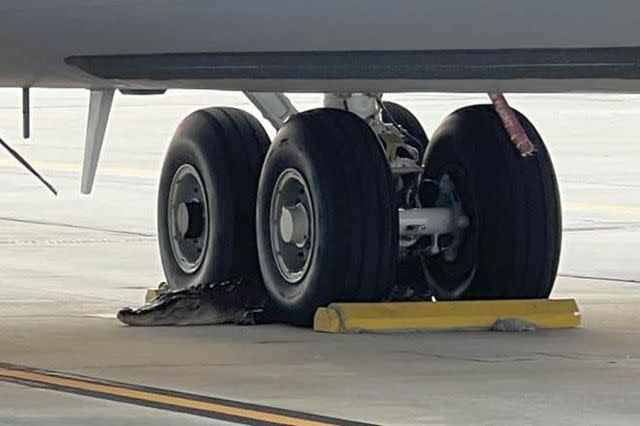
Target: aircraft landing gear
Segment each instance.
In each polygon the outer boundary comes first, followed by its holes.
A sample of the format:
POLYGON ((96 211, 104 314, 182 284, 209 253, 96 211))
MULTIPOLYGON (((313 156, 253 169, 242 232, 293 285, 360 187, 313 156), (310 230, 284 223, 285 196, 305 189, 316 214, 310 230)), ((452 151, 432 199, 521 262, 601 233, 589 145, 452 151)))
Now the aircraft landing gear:
POLYGON ((437 299, 541 298, 550 295, 559 259, 561 227, 558 189, 551 161, 541 138, 524 115, 517 115, 537 152, 531 157, 520 156, 492 105, 466 107, 451 114, 429 140, 416 118, 400 105, 382 102, 380 95, 326 94, 324 108, 298 113, 284 96, 261 95, 249 97, 279 130, 270 148, 265 132, 253 117, 235 109, 215 108, 196 112, 185 119, 178 129, 167 154, 161 178, 158 206, 160 251, 167 280, 174 289, 253 275, 265 290, 281 318, 293 324, 309 325, 317 308, 335 301, 377 301, 385 297, 395 283, 428 286, 437 299))

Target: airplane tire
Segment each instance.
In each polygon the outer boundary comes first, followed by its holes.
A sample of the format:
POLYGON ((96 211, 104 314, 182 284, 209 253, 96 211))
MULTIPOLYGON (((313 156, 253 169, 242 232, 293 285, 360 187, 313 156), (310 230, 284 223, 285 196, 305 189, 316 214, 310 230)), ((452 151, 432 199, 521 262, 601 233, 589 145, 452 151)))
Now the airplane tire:
POLYGON ((255 237, 255 202, 260 170, 269 145, 269 139, 260 123, 250 114, 234 108, 207 108, 192 113, 181 122, 169 146, 162 169, 158 197, 158 238, 162 265, 170 288, 178 289, 198 284, 207 284, 251 275, 259 276, 255 237))
MULTIPOLYGON (((457 194, 471 223, 465 231, 465 239, 454 261, 446 261, 442 254, 431 257, 424 257, 425 273, 435 295, 438 299, 494 299, 547 298, 552 290, 557 270, 561 245, 561 211, 557 181, 549 154, 538 132, 525 116, 515 112, 536 150, 532 156, 523 157, 514 146, 492 104, 461 108, 448 116, 432 136, 425 155, 425 178, 438 181, 445 173, 452 177, 457 194)), ((424 190, 422 202, 424 206, 434 205, 435 196, 424 190)))
POLYGON ((267 154, 260 179, 257 202, 257 236, 259 260, 267 292, 283 317, 289 322, 300 325, 309 325, 317 308, 335 301, 377 301, 386 294, 393 280, 398 247, 398 211, 394 208, 391 172, 377 137, 363 120, 349 112, 331 109, 317 109, 297 114, 279 130, 267 154))
POLYGON ((384 107, 381 118, 384 123, 399 125, 414 138, 407 141, 411 146, 419 150, 420 158, 422 158, 428 144, 428 138, 424 129, 419 121, 411 111, 399 104, 393 102, 385 101, 383 103, 384 107))

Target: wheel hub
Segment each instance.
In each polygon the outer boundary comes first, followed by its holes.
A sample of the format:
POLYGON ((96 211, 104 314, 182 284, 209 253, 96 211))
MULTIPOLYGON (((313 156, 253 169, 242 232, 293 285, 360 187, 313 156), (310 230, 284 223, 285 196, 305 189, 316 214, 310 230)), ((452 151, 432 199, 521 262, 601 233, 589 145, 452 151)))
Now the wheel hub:
POLYGON ((308 237, 309 229, 309 221, 308 214, 303 204, 298 203, 294 206, 283 206, 280 217, 280 234, 283 241, 287 243, 291 243, 301 247, 303 247, 308 237))
POLYGON ((281 173, 276 182, 270 208, 270 235, 273 255, 277 267, 282 276, 290 283, 295 284, 302 280, 310 266, 314 241, 314 230, 313 207, 309 189, 303 176, 296 169, 286 169, 281 173))
POLYGON ((184 164, 175 173, 171 183, 168 204, 168 225, 172 252, 178 266, 186 273, 193 273, 198 269, 204 258, 209 234, 208 223, 209 212, 208 212, 205 188, 198 172, 192 165, 184 164))
POLYGON ((180 235, 184 238, 196 238, 201 236, 204 229, 203 219, 204 215, 202 203, 199 201, 190 201, 181 203, 180 204, 177 209, 176 225, 180 235))

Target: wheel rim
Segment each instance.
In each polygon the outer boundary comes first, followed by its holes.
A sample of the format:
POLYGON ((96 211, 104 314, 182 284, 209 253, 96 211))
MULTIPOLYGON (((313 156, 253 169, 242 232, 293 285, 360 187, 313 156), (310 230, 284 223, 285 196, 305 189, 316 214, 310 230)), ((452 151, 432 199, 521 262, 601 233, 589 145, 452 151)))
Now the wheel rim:
POLYGON ((309 268, 313 254, 315 225, 313 205, 308 185, 302 175, 295 169, 288 168, 281 173, 276 182, 271 200, 269 222, 272 253, 276 265, 282 277, 292 284, 297 284, 303 279, 309 268))
POLYGON ((202 263, 205 256, 209 233, 209 212, 204 184, 197 170, 191 164, 184 164, 177 169, 171 181, 168 203, 168 224, 171 247, 175 261, 183 272, 190 274, 196 271, 202 263))
MULTIPOLYGON (((439 175, 436 181, 440 182, 443 176, 448 175, 454 183, 453 196, 459 200, 462 209, 469 220, 469 224, 462 232, 462 240, 456 251, 455 256, 448 258, 444 250, 435 256, 422 256, 421 261, 424 274, 427 281, 434 291, 437 297, 444 299, 456 299, 466 292, 476 275, 478 259, 477 243, 478 239, 477 206, 468 178, 461 166, 449 165, 439 175)), ((445 207, 452 207, 449 201, 443 201, 440 196, 427 202, 422 206, 445 207)))

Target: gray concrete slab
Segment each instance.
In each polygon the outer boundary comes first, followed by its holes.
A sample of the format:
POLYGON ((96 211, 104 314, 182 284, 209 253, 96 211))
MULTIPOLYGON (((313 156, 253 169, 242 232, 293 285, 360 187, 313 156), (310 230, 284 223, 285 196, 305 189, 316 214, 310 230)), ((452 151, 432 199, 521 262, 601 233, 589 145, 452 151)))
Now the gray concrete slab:
MULTIPOLYGON (((637 424, 640 416, 640 265, 637 259, 640 247, 640 144, 635 143, 640 96, 512 96, 512 103, 530 116, 548 142, 558 172, 564 207, 564 248, 555 297, 575 297, 584 313, 583 329, 513 334, 480 332, 448 332, 345 336, 315 334, 307 330, 281 326, 134 329, 126 327, 109 317, 121 306, 142 303, 143 289, 162 280, 155 239, 155 192, 162 155, 177 123, 186 113, 205 105, 230 105, 250 108, 239 94, 178 92, 155 98, 117 97, 94 193, 90 198, 79 195, 81 144, 88 96, 85 92, 33 91, 33 140, 20 142, 19 92, 0 91, 0 133, 39 167, 61 191, 56 199, 2 153, 0 160, 0 361, 94 376, 384 424, 637 424)), ((151 424, 202 423, 205 419, 0 383, 0 424, 151 424)), ((446 113, 462 105, 486 101, 483 95, 396 95, 392 98, 415 110, 429 132, 446 113)), ((315 95, 294 96, 299 105, 310 107, 321 98, 315 95)))

